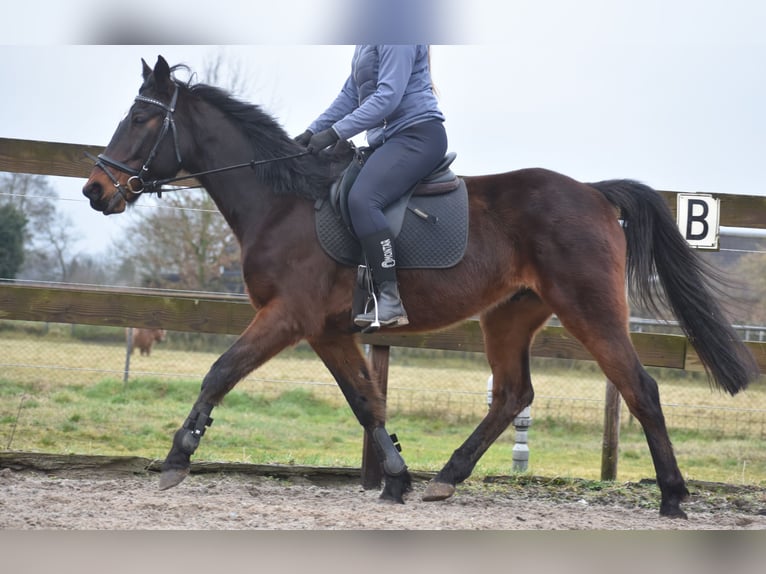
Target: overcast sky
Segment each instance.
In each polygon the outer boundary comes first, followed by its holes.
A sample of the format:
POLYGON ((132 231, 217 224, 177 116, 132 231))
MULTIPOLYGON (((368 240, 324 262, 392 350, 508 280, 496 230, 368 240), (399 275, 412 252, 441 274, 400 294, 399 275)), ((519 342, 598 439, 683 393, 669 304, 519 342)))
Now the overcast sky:
MULTIPOLYGON (((380 28, 366 21, 371 13, 380 23, 391 14, 360 10, 374 3, 361 0, 254 2, 184 2, 184 12, 172 12, 173 2, 159 6, 140 0, 125 5, 81 0, 66 2, 31 0, 10 5, 11 15, 2 22, 3 44, 0 48, 0 137, 105 145, 131 103, 140 83, 141 57, 153 64, 160 53, 172 64, 185 63, 200 72, 218 56, 243 78, 242 98, 257 103, 278 119, 291 135, 300 133, 334 98, 348 73, 354 42, 383 41, 386 34, 404 33, 403 41, 432 41, 432 72, 445 116, 451 150, 458 153, 455 170, 466 175, 500 172, 535 166, 550 168, 586 182, 626 176, 664 190, 766 195, 763 172, 766 144, 766 5, 762 0, 690 1, 541 0, 493 2, 411 1, 423 9, 407 20, 411 26, 380 28), (134 42, 129 45, 100 45, 104 43, 134 42), (35 16, 47 14, 42 24, 35 16)), ((93 252, 106 242, 117 241, 128 216, 105 217, 90 210, 79 191, 85 181, 58 177, 53 183, 85 239, 77 248, 93 252)))

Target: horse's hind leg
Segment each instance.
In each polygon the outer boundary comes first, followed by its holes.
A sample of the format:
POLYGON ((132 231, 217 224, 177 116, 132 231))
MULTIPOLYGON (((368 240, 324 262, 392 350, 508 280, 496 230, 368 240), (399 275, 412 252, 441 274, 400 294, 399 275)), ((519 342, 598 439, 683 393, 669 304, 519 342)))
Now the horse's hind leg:
POLYGON ((532 402, 534 396, 530 372, 530 345, 535 333, 552 313, 533 291, 523 291, 505 302, 484 313, 480 318, 485 341, 485 352, 491 368, 493 377, 492 403, 486 416, 470 436, 453 454, 445 466, 428 485, 423 496, 424 501, 441 500, 450 497, 455 492, 455 485, 469 477, 479 459, 521 411, 532 402))
POLYGON ((680 509, 680 504, 689 494, 677 464, 661 407, 657 383, 646 371, 641 364, 627 334, 616 331, 607 338, 586 345, 598 362, 609 380, 616 385, 631 412, 641 424, 645 434, 656 472, 657 482, 661 492, 660 514, 664 516, 686 518, 686 514, 680 509))
POLYGON ((171 449, 162 465, 162 472, 160 480, 160 490, 168 489, 180 483, 189 473, 191 455, 195 452, 206 429, 212 422, 210 415, 214 407, 220 403, 228 392, 244 377, 288 346, 297 342, 301 336, 297 333, 287 330, 284 326, 292 323, 284 320, 285 312, 277 306, 261 309, 251 323, 230 348, 217 359, 203 379, 201 390, 188 417, 181 428, 175 433, 171 449))
POLYGON ((593 296, 577 305, 571 303, 552 305, 565 328, 585 346, 595 359, 609 380, 617 387, 631 412, 642 425, 652 457, 661 494, 660 514, 669 517, 687 517, 680 507, 681 501, 689 494, 676 461, 661 408, 657 383, 642 366, 628 334, 628 313, 621 277, 615 277, 610 290, 607 281, 602 281, 599 286, 593 286, 593 296), (587 313, 581 310, 588 308, 587 313))
POLYGON ((370 434, 378 459, 381 463, 385 477, 385 483, 381 495, 382 499, 403 503, 403 495, 411 489, 411 478, 403 458, 399 453, 385 427, 385 400, 370 372, 368 364, 354 338, 348 334, 326 335, 309 339, 309 343, 333 375, 353 412, 360 423, 370 434))

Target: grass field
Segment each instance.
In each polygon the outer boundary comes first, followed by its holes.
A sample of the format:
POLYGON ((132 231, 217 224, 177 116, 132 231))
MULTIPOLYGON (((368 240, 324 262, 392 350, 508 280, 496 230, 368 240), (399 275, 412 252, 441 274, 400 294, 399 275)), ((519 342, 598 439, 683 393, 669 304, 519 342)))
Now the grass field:
MULTIPOLYGON (((168 345, 156 347, 151 357, 132 356, 128 383, 122 380, 126 360, 122 344, 85 343, 62 336, 4 336, 0 332, 0 449, 65 453, 127 455, 164 458, 173 433, 187 416, 203 376, 219 352, 187 352, 168 345)), ((361 460, 362 431, 322 363, 301 349, 281 354, 236 387, 214 414, 215 422, 194 458, 201 460, 359 467, 361 460)), ((766 451, 763 447, 766 392, 762 383, 734 398, 710 390, 702 375, 657 372, 665 412, 681 469, 688 479, 766 485, 766 451)), ((417 356, 394 352, 389 377, 389 430, 399 435, 409 467, 418 470, 438 470, 474 428, 486 410, 486 382, 489 373, 481 358, 433 353, 417 356)), ((596 479, 600 473, 604 378, 587 363, 559 364, 541 361, 533 371, 536 393, 529 436, 531 474, 596 479)), ((653 477, 653 468, 641 429, 623 410, 618 479, 631 480, 653 477)), ((475 475, 509 474, 515 433, 511 427, 478 464, 475 475)))

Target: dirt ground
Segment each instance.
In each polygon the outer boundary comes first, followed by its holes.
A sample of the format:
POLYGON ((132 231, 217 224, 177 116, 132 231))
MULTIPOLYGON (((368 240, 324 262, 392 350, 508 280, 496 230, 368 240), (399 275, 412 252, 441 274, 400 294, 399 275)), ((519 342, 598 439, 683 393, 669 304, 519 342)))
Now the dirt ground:
POLYGON ((0 529, 39 530, 400 530, 766 530, 766 490, 753 487, 691 488, 692 496, 684 505, 689 520, 672 520, 658 517, 659 496, 655 485, 620 484, 604 489, 585 482, 535 480, 487 483, 479 482, 462 485, 451 500, 427 503, 419 500, 426 483, 418 480, 403 506, 379 501, 376 490, 367 490, 347 479, 321 484, 298 476, 285 480, 255 475, 221 474, 193 474, 177 487, 164 493, 157 489, 157 473, 130 474, 98 473, 87 476, 63 472, 49 473, 0 469, 0 529))

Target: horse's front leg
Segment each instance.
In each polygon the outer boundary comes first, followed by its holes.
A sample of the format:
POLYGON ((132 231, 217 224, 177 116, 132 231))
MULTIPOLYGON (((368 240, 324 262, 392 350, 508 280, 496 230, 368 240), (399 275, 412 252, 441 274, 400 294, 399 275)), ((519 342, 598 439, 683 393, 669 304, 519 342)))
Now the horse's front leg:
POLYGON ((309 339, 309 343, 327 367, 334 377, 359 423, 370 433, 377 457, 381 464, 385 479, 381 499, 404 503, 403 495, 411 489, 411 478, 404 460, 385 427, 385 400, 365 358, 353 336, 348 334, 327 334, 309 339))
POLYGON ((278 308, 265 307, 259 311, 255 318, 232 346, 216 360, 203 380, 201 390, 188 417, 181 428, 175 433, 172 446, 161 468, 160 489, 164 490, 178 485, 189 474, 191 455, 195 452, 206 429, 212 422, 211 411, 239 381, 288 346, 296 343, 302 337, 299 333, 287 329, 286 325, 296 325, 295 322, 284 320, 286 314, 278 308))

